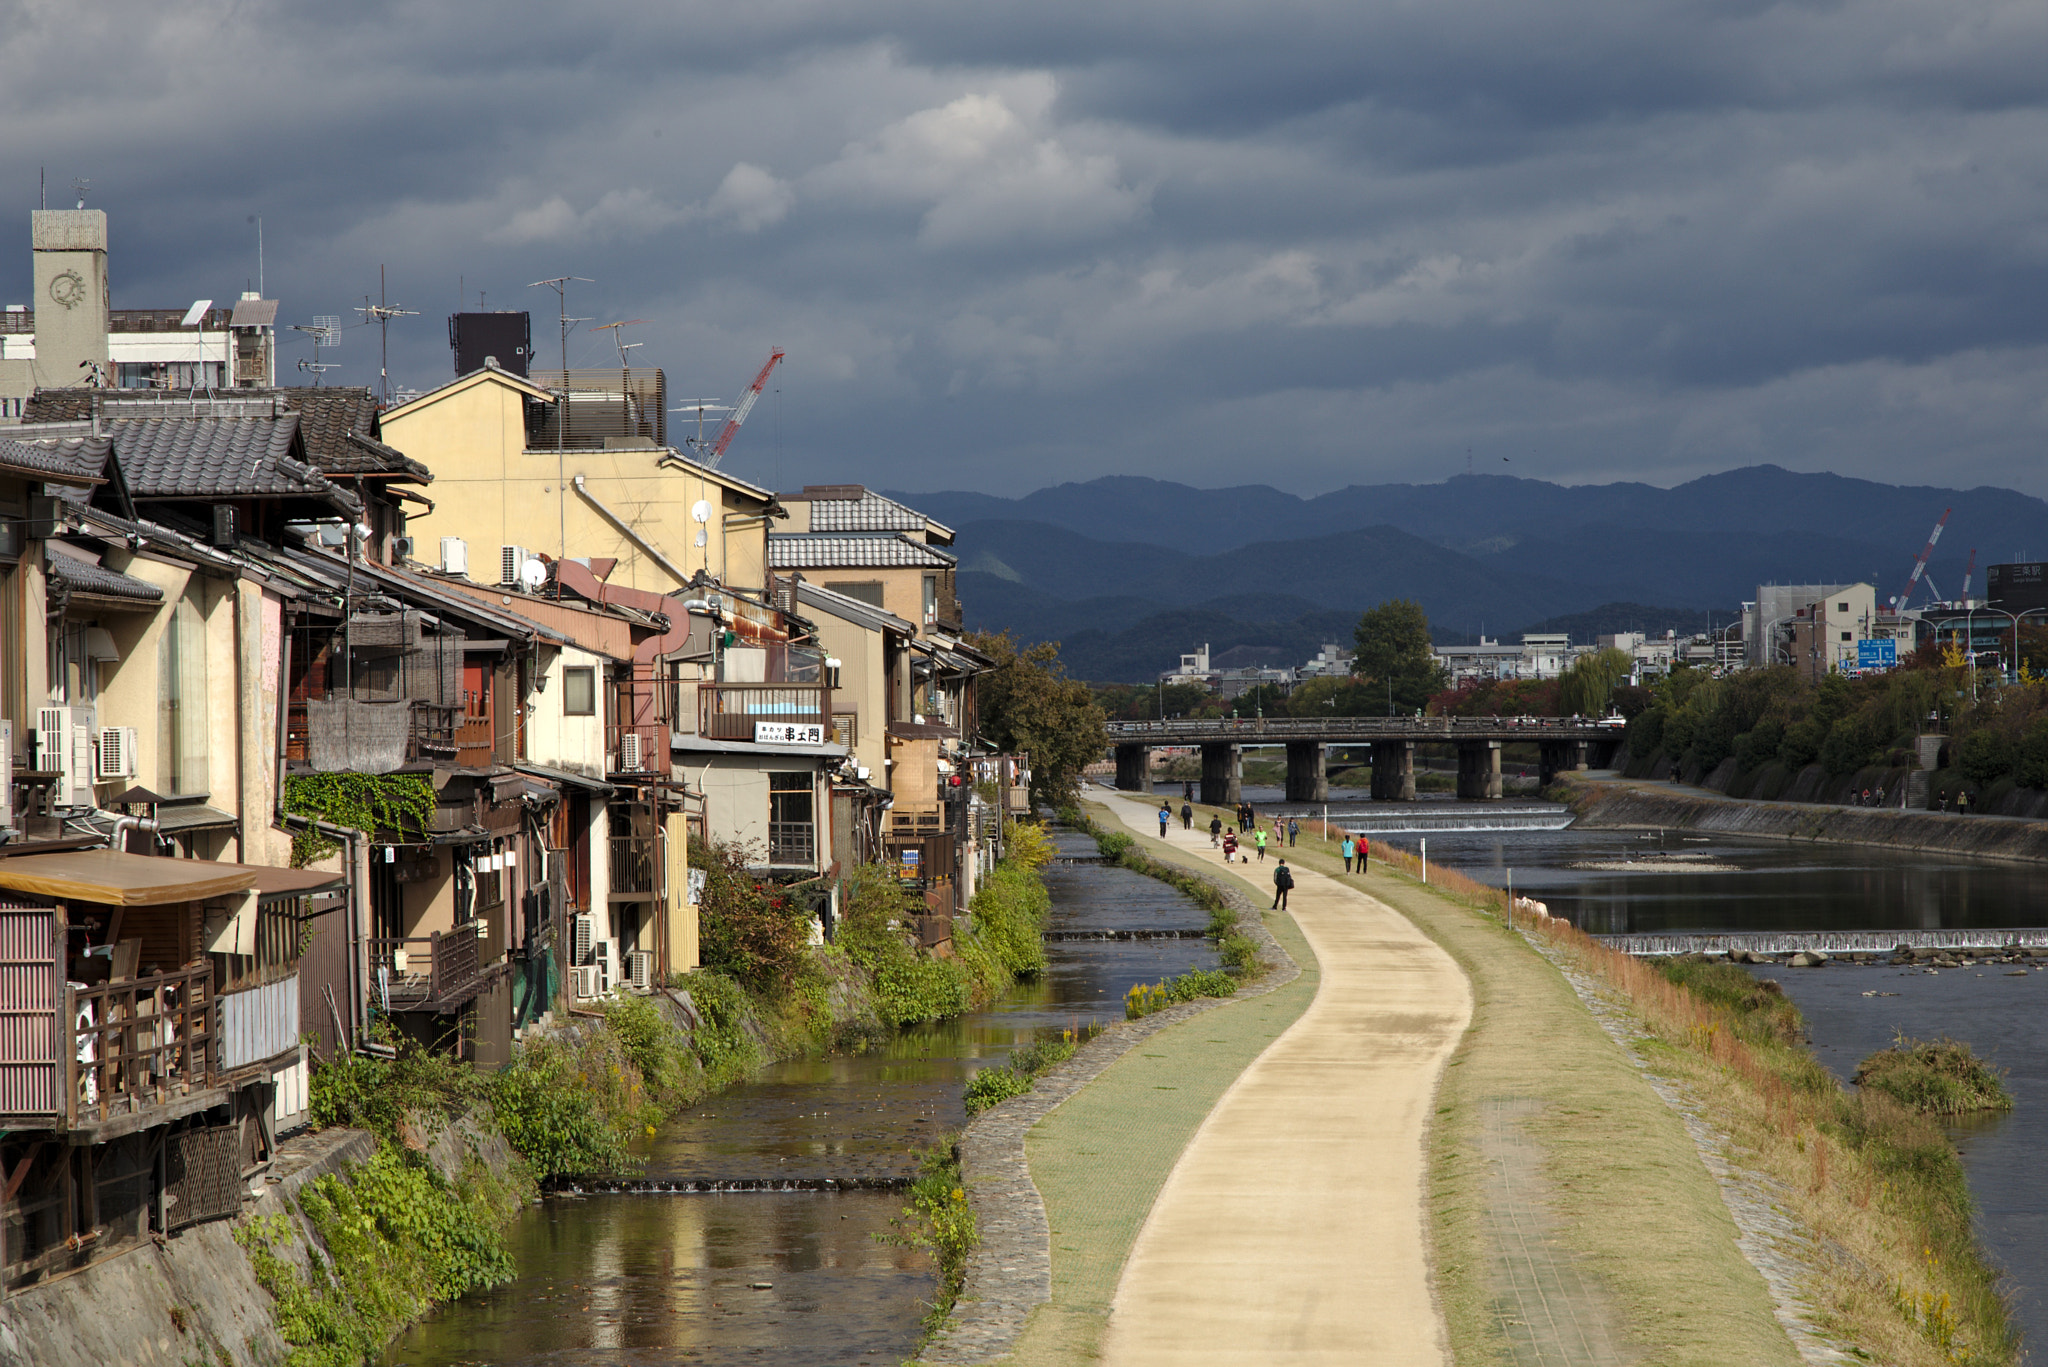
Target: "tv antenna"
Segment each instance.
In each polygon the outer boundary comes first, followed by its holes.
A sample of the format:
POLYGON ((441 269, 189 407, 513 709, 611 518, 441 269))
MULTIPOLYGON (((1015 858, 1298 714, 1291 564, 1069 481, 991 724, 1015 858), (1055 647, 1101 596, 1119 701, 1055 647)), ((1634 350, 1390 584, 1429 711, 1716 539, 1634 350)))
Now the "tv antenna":
POLYGON ((204 383, 206 365, 204 320, 213 303, 212 299, 200 299, 193 302, 182 318, 180 327, 196 327, 196 359, 189 397, 196 400, 202 388, 211 388, 204 383))
POLYGON ((85 207, 85 203, 91 184, 90 179, 74 179, 73 188, 76 199, 76 208, 81 210, 85 207))
POLYGON ((693 449, 701 449, 704 444, 704 422, 707 414, 732 412, 731 406, 719 402, 717 396, 707 398, 687 401, 681 405, 673 407, 668 411, 679 413, 692 413, 696 415, 697 432, 695 439, 689 442, 693 449))
POLYGON ((780 348, 772 348, 770 356, 727 419, 716 438, 707 445, 701 435, 690 443, 698 464, 715 470, 750 412, 758 400, 768 379, 785 354, 780 348))
POLYGON ((383 406, 389 407, 391 398, 388 371, 388 324, 391 319, 406 316, 417 316, 417 312, 388 304, 385 292, 385 267, 380 264, 380 286, 378 303, 370 305, 366 295, 366 304, 354 310, 363 314, 366 322, 376 321, 380 328, 380 393, 383 406))
POLYGON ((623 333, 618 330, 631 325, 646 325, 648 320, 633 319, 620 321, 600 326, 589 330, 593 332, 604 331, 612 331, 614 341, 618 351, 621 369, 628 368, 627 351, 645 345, 639 342, 627 343, 623 342, 623 333))
POLYGON ((553 288, 558 293, 558 312, 560 328, 561 362, 565 385, 568 369, 567 362, 566 341, 570 325, 575 322, 590 321, 586 318, 570 318, 566 313, 566 285, 571 282, 594 283, 592 279, 570 275, 546 279, 530 283, 528 288, 545 287, 553 288))
POLYGON ((322 363, 319 358, 322 347, 331 349, 339 346, 339 316, 316 315, 310 325, 291 325, 291 329, 310 335, 314 348, 314 358, 310 361, 301 359, 297 364, 300 371, 314 374, 315 387, 320 386, 320 376, 337 367, 337 363, 322 363))

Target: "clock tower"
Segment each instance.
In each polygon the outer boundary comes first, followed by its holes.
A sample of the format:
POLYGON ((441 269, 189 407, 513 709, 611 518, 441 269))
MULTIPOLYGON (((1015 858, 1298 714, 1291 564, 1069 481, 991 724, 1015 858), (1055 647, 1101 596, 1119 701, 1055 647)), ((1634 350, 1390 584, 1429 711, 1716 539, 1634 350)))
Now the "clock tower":
POLYGON ((32 242, 34 262, 35 372, 37 386, 55 388, 83 387, 91 382, 87 363, 97 364, 109 384, 113 379, 109 350, 109 291, 107 275, 107 218, 103 210, 74 209, 32 211, 32 242))

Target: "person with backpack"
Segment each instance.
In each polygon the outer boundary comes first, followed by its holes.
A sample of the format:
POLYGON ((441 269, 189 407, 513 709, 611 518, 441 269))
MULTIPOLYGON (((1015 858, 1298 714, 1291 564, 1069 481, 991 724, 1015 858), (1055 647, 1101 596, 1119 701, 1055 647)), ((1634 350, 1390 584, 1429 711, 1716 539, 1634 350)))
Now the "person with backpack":
POLYGON ((1369 861, 1369 838, 1362 834, 1358 836, 1357 847, 1357 857, 1358 865, 1357 872, 1362 875, 1366 873, 1369 861))
POLYGON ((1190 830, 1192 826, 1193 811, 1191 805, 1184 802, 1180 814, 1184 830, 1190 830))
POLYGON ((1294 847, 1297 843, 1300 826, 1298 819, 1290 817, 1287 822, 1287 843, 1289 847, 1294 847))
POLYGON ((1276 890, 1273 909, 1286 910, 1288 903, 1288 895, 1294 885, 1293 877, 1283 855, 1279 860, 1273 875, 1274 886, 1276 890))
POLYGON ((1347 832, 1341 846, 1341 851, 1344 863, 1344 870, 1347 874, 1351 871, 1353 860, 1356 854, 1356 842, 1351 834, 1347 832))

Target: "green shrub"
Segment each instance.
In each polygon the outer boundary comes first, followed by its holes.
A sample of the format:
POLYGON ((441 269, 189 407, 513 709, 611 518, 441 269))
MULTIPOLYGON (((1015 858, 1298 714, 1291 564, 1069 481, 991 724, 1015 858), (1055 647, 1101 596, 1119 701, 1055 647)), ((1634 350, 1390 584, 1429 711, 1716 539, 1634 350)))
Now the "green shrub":
POLYGON ((2003 736, 1987 727, 1973 731, 1958 744, 1956 765, 1974 784, 1987 785, 2014 769, 2014 749, 2003 736))
POLYGON ((935 1146, 922 1156, 919 1173, 908 1193, 908 1204, 902 1208, 900 1217, 891 1221, 894 1233, 874 1235, 876 1241, 931 1251, 938 1266, 938 1293, 924 1321, 927 1332, 936 1330, 950 1312, 964 1282, 967 1259, 979 1241, 976 1220, 965 1193, 957 1152, 950 1143, 935 1146))
POLYGON ((891 1026, 898 1027, 960 1014, 969 1008, 968 975, 956 964, 924 955, 886 962, 875 975, 874 990, 880 1014, 891 1026))
POLYGON ((738 983, 713 970, 703 969, 674 978, 673 986, 688 993, 701 1023, 692 1033, 692 1044, 704 1069, 708 1086, 723 1087, 739 1080, 763 1062, 760 1045, 743 1025, 751 1003, 738 983))
POLYGON ((1128 990, 1125 999, 1127 1019, 1138 1019, 1172 1005, 1194 1000, 1201 997, 1228 997, 1238 990, 1238 980, 1231 973, 1219 970, 1194 970, 1156 984, 1138 983, 1128 990))
POLYGON ((691 1054, 688 1037, 646 997, 628 994, 610 997, 601 1007, 606 1028, 613 1033, 638 1072, 648 1106, 664 1111, 687 1100, 696 1061, 691 1054))
POLYGON ((1117 863, 1136 846, 1136 838, 1128 832, 1093 829, 1093 823, 1088 823, 1093 832, 1101 857, 1112 863, 1117 863))
POLYGON ((970 1117, 988 1108, 1031 1090, 1033 1080, 1030 1076, 1007 1067, 979 1069, 970 1079, 964 1093, 965 1110, 970 1117))
POLYGON ((749 874, 743 852, 734 846, 691 843, 690 865, 706 874, 699 906, 700 943, 703 963, 729 975, 742 986, 758 994, 775 994, 786 990, 801 968, 809 940, 809 914, 783 889, 761 884, 749 874))
POLYGON ((450 1055, 434 1054, 410 1039, 401 1041, 397 1058, 389 1060, 358 1054, 344 1054, 314 1070, 309 1089, 309 1109, 315 1127, 344 1126, 367 1129, 388 1140, 396 1140, 399 1121, 409 1116, 451 1118, 485 1093, 486 1084, 470 1065, 450 1055))
POLYGON ((506 1140, 532 1165, 536 1178, 625 1172, 636 1166, 626 1151, 619 1127, 600 1100, 607 1078, 591 1076, 591 1060, 578 1060, 569 1048, 554 1040, 539 1040, 522 1047, 514 1063, 491 1078, 491 1101, 506 1140))
POLYGON ((1952 1117, 1984 1111, 2012 1109, 2013 1101, 1999 1072, 1975 1056, 1969 1044, 1946 1038, 1930 1042, 1899 1035, 1890 1048, 1871 1054, 1860 1063, 1853 1079, 1864 1089, 1882 1092, 1915 1114, 1952 1117))
POLYGON ((1219 942, 1219 954, 1226 967, 1240 974, 1251 974, 1258 966, 1258 948, 1256 942, 1242 933, 1234 931, 1223 936, 1219 942))
POLYGON ((1657 960, 1656 967, 1667 980, 1688 989, 1699 999, 1728 1013, 1739 1034, 1747 1039, 1792 1044, 1804 1039, 1803 1015, 1775 981, 1756 978, 1739 965, 1720 961, 1682 957, 1657 960))

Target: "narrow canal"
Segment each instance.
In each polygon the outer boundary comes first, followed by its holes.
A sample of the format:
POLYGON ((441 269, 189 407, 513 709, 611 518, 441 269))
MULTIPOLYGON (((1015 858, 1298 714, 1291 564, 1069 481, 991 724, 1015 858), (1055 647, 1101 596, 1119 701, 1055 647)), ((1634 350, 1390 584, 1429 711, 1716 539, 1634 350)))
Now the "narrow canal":
MULTIPOLYGON (((523 1214, 510 1238, 519 1274, 513 1282, 449 1305, 396 1341, 384 1356, 388 1366, 693 1363, 894 1364, 911 1354, 935 1282, 923 1252, 880 1242, 903 1205, 900 1192, 884 1189, 612 1194, 550 1197, 523 1214)), ((1208 915, 1189 899, 1152 879, 1096 863, 1092 839, 1056 829, 1060 860, 1045 871, 1053 906, 1047 972, 979 1013, 906 1031, 867 1053, 788 1061, 671 1119, 641 1150, 644 1183, 904 1180, 916 1171, 918 1150, 965 1123, 962 1095, 968 1077, 1042 1034, 1119 1019, 1129 985, 1217 964, 1214 945, 1205 939, 1067 939, 1057 934, 1138 929, 1200 931, 1208 915)))

